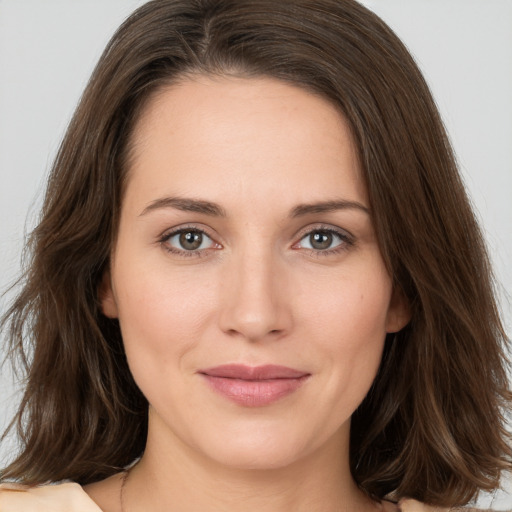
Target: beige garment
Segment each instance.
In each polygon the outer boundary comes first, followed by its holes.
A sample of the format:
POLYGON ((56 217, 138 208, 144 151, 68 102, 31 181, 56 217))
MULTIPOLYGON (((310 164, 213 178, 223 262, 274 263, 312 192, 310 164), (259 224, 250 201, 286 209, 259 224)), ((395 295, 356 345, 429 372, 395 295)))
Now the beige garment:
POLYGON ((63 484, 29 487, 16 484, 0 484, 0 512, 102 512, 100 508, 92 501, 79 484, 73 483, 63 483, 63 484))
MULTIPOLYGON (((81 486, 75 483, 62 483, 62 484, 31 487, 15 484, 0 484, 0 512, 102 512, 100 508, 90 499, 81 486)), ((402 500, 399 505, 399 511, 404 512, 449 512, 444 509, 429 507, 412 500, 402 500)), ((458 509, 467 512, 477 512, 476 509, 458 509)))

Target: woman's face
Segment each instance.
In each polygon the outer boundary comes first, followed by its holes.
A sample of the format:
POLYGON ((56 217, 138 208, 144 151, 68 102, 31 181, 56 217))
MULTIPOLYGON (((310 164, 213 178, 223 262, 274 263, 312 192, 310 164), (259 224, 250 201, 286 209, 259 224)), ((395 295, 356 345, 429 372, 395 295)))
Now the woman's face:
POLYGON ((150 403, 149 437, 183 446, 217 462, 241 468, 280 467, 324 450, 347 448, 350 417, 366 395, 379 367, 386 333, 399 330, 407 320, 406 309, 395 294, 381 256, 370 217, 368 200, 351 134, 343 118, 330 103, 299 88, 271 79, 215 78, 200 76, 162 90, 151 99, 133 133, 133 149, 117 241, 112 255, 110 275, 106 275, 101 293, 104 314, 119 319, 128 359, 135 380, 150 403))

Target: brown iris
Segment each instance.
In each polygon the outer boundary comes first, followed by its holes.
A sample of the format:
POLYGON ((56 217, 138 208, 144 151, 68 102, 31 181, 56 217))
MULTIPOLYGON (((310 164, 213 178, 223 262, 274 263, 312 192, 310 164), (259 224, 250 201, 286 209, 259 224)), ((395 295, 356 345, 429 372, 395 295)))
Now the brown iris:
POLYGON ((194 250, 198 249, 201 245, 203 240, 203 233, 196 231, 187 231, 181 233, 179 237, 179 242, 182 248, 186 250, 194 250))
POLYGON ((324 231, 318 231, 311 234, 309 238, 310 238, 310 243, 312 248, 319 250, 323 250, 327 249, 332 245, 333 241, 333 237, 332 233, 324 231))

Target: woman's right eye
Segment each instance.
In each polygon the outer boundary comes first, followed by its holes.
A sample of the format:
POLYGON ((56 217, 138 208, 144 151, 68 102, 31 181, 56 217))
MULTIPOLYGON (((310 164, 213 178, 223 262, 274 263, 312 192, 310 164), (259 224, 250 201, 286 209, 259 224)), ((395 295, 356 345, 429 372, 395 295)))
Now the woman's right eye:
POLYGON ((164 235, 160 241, 168 251, 185 255, 189 255, 198 254, 209 249, 220 248, 220 245, 215 242, 203 231, 196 228, 183 228, 164 235))

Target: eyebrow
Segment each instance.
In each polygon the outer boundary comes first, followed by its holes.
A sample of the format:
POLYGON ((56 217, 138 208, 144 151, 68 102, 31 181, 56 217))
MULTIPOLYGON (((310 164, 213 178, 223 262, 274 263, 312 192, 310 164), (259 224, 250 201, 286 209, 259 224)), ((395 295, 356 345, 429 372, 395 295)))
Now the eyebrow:
MULTIPOLYGON (((219 205, 209 201, 191 198, 171 197, 164 197, 155 200, 145 207, 139 216, 143 216, 150 212, 160 209, 167 208, 174 208, 182 211, 199 213, 216 217, 227 217, 226 211, 219 205)), ((334 200, 303 204, 299 204, 292 209, 289 216, 295 218, 313 214, 332 212, 339 210, 354 209, 362 211, 369 214, 370 210, 362 204, 356 201, 342 200, 334 200)))
POLYGON ((154 210, 165 208, 174 208, 182 211, 199 213, 211 216, 220 217, 226 217, 226 212, 222 207, 215 203, 203 200, 189 198, 171 197, 163 197, 151 202, 142 212, 139 216, 142 216, 154 210))
POLYGON ((290 217, 295 218, 311 214, 325 213, 339 210, 354 209, 362 211, 370 215, 370 209, 358 202, 340 199, 342 200, 335 200, 298 205, 291 210, 290 217))

